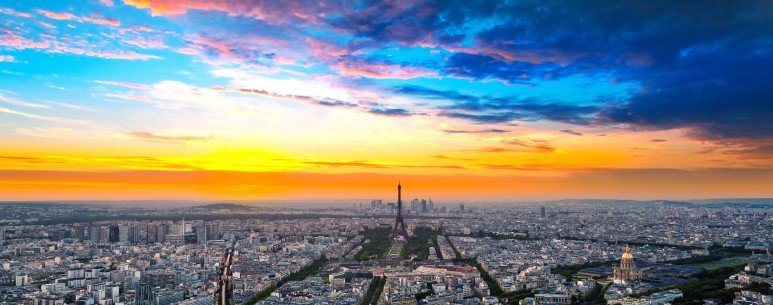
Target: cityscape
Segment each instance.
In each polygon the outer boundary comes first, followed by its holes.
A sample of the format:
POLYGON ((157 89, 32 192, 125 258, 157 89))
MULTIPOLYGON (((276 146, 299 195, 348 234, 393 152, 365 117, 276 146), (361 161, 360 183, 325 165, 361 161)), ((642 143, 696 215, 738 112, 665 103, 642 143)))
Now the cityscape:
POLYGON ((773 2, 769 0, 574 0, 61 0, 57 1, 0 1, 0 305, 773 305, 773 2))
POLYGON ((39 204, 25 203, 0 205, 3 214, 0 282, 0 303, 9 304, 59 305, 66 304, 187 305, 227 304, 670 304, 770 304, 773 279, 773 217, 771 201, 698 203, 667 201, 566 201, 537 204, 478 206, 452 205, 415 198, 403 206, 403 185, 398 183, 395 197, 336 207, 270 207, 223 203, 167 208, 122 208, 104 204, 39 204))

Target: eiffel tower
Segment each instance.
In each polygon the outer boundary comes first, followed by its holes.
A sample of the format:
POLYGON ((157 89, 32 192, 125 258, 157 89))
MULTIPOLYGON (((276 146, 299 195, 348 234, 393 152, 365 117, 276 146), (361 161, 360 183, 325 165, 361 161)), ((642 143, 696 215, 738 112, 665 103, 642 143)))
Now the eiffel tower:
POLYGON ((217 287, 214 293, 213 301, 213 305, 234 305, 233 290, 233 274, 232 267, 235 249, 235 241, 233 241, 231 247, 224 253, 221 266, 219 267, 217 279, 217 287))
POLYGON ((397 187, 398 191, 397 215, 395 221, 395 223, 390 235, 390 239, 395 240, 407 240, 408 236, 405 223, 404 222, 402 214, 401 188, 401 186, 399 182, 397 187))

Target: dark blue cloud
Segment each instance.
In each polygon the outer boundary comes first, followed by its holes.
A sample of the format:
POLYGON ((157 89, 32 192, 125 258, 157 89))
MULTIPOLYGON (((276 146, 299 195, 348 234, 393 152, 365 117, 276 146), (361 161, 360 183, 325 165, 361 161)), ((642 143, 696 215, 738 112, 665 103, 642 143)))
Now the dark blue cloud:
POLYGON ((411 112, 405 109, 399 108, 371 108, 368 112, 372 114, 386 116, 391 116, 402 117, 414 115, 411 112))
MULTIPOLYGON (((387 62, 405 67, 417 67, 435 70, 442 76, 460 77, 478 80, 499 80, 509 84, 536 85, 540 79, 558 79, 579 75, 591 78, 604 74, 600 80, 641 84, 642 90, 626 99, 609 102, 590 100, 581 105, 552 100, 524 99, 515 97, 471 96, 455 92, 431 92, 426 88, 399 88, 398 93, 451 101, 451 105, 440 109, 442 115, 484 123, 499 123, 517 120, 547 120, 580 125, 622 125, 637 129, 657 130, 683 128, 690 130, 689 136, 699 139, 718 140, 736 139, 773 141, 773 103, 769 102, 773 85, 773 29, 770 0, 733 1, 713 0, 690 2, 668 0, 574 1, 529 0, 513 1, 487 0, 441 0, 367 1, 315 2, 302 5, 315 13, 308 23, 298 22, 316 31, 282 31, 282 37, 323 30, 346 35, 334 44, 364 59, 338 56, 341 61, 361 60, 365 63, 387 62), (432 47, 445 50, 449 55, 436 62, 395 62, 382 58, 369 58, 370 51, 403 45, 432 47)), ((259 61, 270 61, 274 55, 266 50, 250 48, 254 43, 244 42, 247 54, 235 53, 259 61)), ((411 112, 378 107, 372 113, 406 115, 411 112)), ((253 26, 261 33, 275 25, 261 23, 253 26)))
POLYGON ((552 101, 546 101, 533 98, 521 98, 514 96, 497 97, 493 96, 475 96, 448 90, 438 90, 417 86, 399 86, 393 88, 394 92, 402 94, 408 94, 428 99, 446 100, 450 105, 439 106, 441 116, 470 120, 479 123, 507 123, 515 120, 526 121, 548 120, 579 125, 589 125, 594 119, 594 115, 602 108, 592 105, 577 105, 552 101))
POLYGON ((656 130, 686 128, 692 138, 715 140, 738 139, 773 140, 773 103, 769 102, 773 85, 773 28, 770 24, 771 8, 769 1, 704 1, 687 3, 669 0, 596 2, 580 1, 500 1, 446 2, 420 1, 409 4, 381 4, 386 5, 409 5, 396 20, 385 13, 380 17, 374 12, 357 20, 348 16, 339 20, 338 26, 360 29, 356 36, 382 44, 434 44, 453 52, 438 69, 443 75, 476 79, 497 79, 507 83, 531 85, 534 79, 554 79, 576 75, 612 75, 616 81, 627 81, 643 85, 641 91, 624 100, 607 103, 595 100, 581 106, 554 101, 469 96, 455 92, 432 92, 428 89, 398 88, 399 93, 452 101, 452 105, 444 108, 442 115, 485 123, 543 119, 582 125, 624 125, 632 128, 656 130), (458 30, 473 24, 493 21, 493 25, 479 32, 460 34, 458 30), (471 39, 473 46, 460 44, 465 38, 471 39), (433 10, 436 14, 424 14, 433 10))

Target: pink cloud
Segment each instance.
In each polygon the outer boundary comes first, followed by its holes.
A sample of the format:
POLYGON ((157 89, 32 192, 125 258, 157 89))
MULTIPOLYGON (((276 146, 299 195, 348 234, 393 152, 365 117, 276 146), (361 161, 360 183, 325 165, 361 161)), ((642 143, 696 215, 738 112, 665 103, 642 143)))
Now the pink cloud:
POLYGON ((119 32, 123 34, 127 32, 129 32, 140 35, 140 32, 152 32, 156 31, 151 27, 146 25, 134 25, 126 27, 120 29, 119 32))
POLYGON ((56 12, 45 10, 36 10, 41 14, 49 18, 56 20, 71 20, 81 22, 87 22, 100 25, 119 27, 121 24, 119 20, 110 18, 106 18, 96 14, 91 16, 80 17, 72 14, 64 12, 56 12))
POLYGON ((124 41, 125 43, 142 48, 149 49, 167 48, 168 47, 162 39, 154 40, 143 37, 138 37, 130 39, 124 41))
POLYGON ((4 46, 13 48, 18 49, 42 49, 50 47, 50 43, 45 41, 35 41, 19 35, 15 33, 5 29, 0 37, 0 46, 4 46))
POLYGON ((218 0, 124 0, 125 4, 137 7, 150 9, 153 16, 186 14, 189 10, 216 11, 223 12, 233 16, 248 16, 271 23, 278 24, 286 23, 292 20, 312 21, 319 17, 324 16, 327 12, 345 8, 344 4, 328 3, 317 5, 309 5, 300 1, 267 1, 263 2, 218 0))
POLYGON ((99 0, 99 2, 103 5, 110 7, 114 6, 114 1, 112 0, 99 0))
POLYGON ((69 13, 63 12, 62 13, 45 10, 37 10, 39 13, 49 18, 57 20, 79 20, 81 19, 74 15, 69 13))
MULTIPOLYGON (((257 60, 270 61, 275 62, 274 54, 279 50, 286 52, 293 52, 285 48, 288 43, 286 40, 270 37, 251 35, 212 37, 200 35, 192 35, 184 38, 188 46, 177 50, 184 54, 194 54, 206 56, 210 56, 213 58, 204 58, 216 64, 219 60, 225 60, 225 62, 241 62, 257 60)), ((282 63, 287 62, 287 59, 282 59, 282 63)), ((287 55, 282 58, 289 58, 287 55)))
POLYGON ((408 79, 422 77, 433 77, 438 75, 435 72, 424 68, 414 67, 405 67, 397 65, 384 64, 382 63, 372 64, 361 62, 344 62, 342 61, 335 67, 340 71, 342 75, 347 76, 372 78, 385 79, 408 79))
POLYGON ((0 55, 0 62, 14 62, 15 60, 14 56, 8 55, 0 55))
POLYGON ((79 42, 67 42, 53 40, 51 36, 42 36, 43 40, 38 41, 23 37, 8 30, 0 32, 0 46, 8 47, 21 50, 28 49, 39 49, 44 50, 49 53, 64 54, 71 54, 111 59, 139 60, 158 59, 158 56, 137 53, 132 51, 127 51, 111 49, 100 50, 88 44, 79 42))
POLYGON ((24 18, 28 18, 32 17, 32 15, 28 13, 20 12, 12 9, 6 8, 0 8, 0 13, 24 18))
POLYGON ((84 21, 95 24, 101 25, 112 26, 117 27, 121 25, 120 21, 116 19, 106 18, 98 16, 85 16, 87 17, 83 17, 83 21, 84 21))
POLYGON ((38 24, 43 27, 50 29, 56 29, 57 27, 49 23, 41 21, 38 21, 38 24))
POLYGON ((62 53, 79 55, 109 59, 139 60, 159 59, 160 57, 153 55, 141 54, 133 51, 113 50, 93 50, 77 47, 57 44, 55 47, 47 49, 49 53, 62 53))
POLYGON ((338 56, 350 55, 350 51, 346 48, 340 47, 330 42, 323 40, 312 38, 310 37, 306 39, 307 46, 309 50, 313 57, 319 60, 329 60, 334 59, 340 57, 338 56))
POLYGON ((199 54, 201 53, 197 50, 192 48, 184 47, 186 48, 181 48, 177 50, 177 52, 182 54, 191 55, 199 54))

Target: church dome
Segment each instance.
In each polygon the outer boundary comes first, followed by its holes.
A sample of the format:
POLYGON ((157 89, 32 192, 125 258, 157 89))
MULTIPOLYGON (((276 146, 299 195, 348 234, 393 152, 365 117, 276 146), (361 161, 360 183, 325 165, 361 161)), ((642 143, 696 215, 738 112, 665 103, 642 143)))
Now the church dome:
POLYGON ((632 255, 630 247, 627 244, 624 249, 624 254, 623 252, 622 259, 625 260, 631 260, 633 259, 633 255, 632 255))

